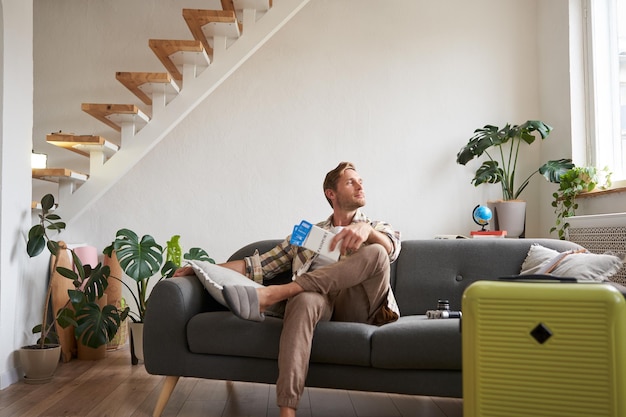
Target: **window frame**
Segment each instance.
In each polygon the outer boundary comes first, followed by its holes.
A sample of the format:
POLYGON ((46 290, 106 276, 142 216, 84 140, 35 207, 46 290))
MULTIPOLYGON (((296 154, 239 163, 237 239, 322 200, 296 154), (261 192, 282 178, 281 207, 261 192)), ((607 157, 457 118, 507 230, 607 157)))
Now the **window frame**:
POLYGON ((586 139, 585 165, 591 165, 601 168, 608 166, 613 173, 613 179, 618 180, 626 177, 624 165, 626 136, 622 136, 620 96, 620 61, 618 35, 617 1, 621 1, 626 8, 626 0, 583 0, 584 36, 583 52, 585 65, 584 72, 586 101, 585 105, 586 139))

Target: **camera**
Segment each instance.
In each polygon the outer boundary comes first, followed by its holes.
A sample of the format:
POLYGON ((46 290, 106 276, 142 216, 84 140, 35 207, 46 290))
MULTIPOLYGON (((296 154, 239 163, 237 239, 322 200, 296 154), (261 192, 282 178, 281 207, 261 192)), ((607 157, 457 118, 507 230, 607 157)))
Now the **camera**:
POLYGON ((461 311, 451 311, 450 308, 449 301, 445 299, 439 299, 437 305, 437 310, 429 310, 425 313, 428 319, 435 319, 462 318, 462 314, 461 311))

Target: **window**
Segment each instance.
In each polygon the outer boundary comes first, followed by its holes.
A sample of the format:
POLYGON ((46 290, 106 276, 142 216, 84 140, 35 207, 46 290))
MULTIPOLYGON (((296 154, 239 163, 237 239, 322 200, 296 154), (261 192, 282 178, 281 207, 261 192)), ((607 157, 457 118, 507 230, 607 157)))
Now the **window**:
POLYGON ((613 173, 613 179, 626 179, 626 85, 626 0, 585 0, 586 35, 585 56, 587 65, 586 72, 588 139, 587 163, 601 168, 607 165, 613 173))

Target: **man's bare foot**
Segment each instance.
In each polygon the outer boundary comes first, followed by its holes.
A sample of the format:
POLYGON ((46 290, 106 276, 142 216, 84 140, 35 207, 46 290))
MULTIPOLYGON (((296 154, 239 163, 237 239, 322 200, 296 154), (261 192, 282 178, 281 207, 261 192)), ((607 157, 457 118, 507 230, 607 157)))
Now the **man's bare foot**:
POLYGON ((257 295, 261 313, 265 312, 268 307, 274 304, 287 299, 305 290, 300 285, 295 282, 291 282, 283 285, 266 286, 257 288, 257 295))
POLYGON ((295 417, 296 415, 296 409, 291 408, 287 407, 280 407, 280 412, 279 417, 295 417))

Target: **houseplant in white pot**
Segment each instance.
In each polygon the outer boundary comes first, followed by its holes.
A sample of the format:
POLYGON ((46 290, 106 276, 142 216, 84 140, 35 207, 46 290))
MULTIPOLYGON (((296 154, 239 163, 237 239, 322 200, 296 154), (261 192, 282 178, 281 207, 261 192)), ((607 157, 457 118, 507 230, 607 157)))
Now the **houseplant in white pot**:
POLYGON ((31 227, 28 235, 27 252, 30 257, 34 257, 42 253, 46 247, 55 260, 52 269, 62 276, 71 280, 74 288, 67 291, 68 298, 64 305, 49 318, 49 313, 52 296, 53 282, 49 280, 43 306, 42 322, 33 328, 33 334, 41 334, 36 345, 23 346, 20 350, 21 365, 25 368, 29 365, 42 365, 48 369, 47 373, 35 370, 25 369, 25 380, 29 382, 45 382, 51 378, 61 355, 55 325, 64 328, 74 325, 76 338, 86 346, 96 348, 104 345, 115 336, 121 322, 128 313, 128 309, 120 311, 114 306, 106 304, 100 306, 98 302, 102 297, 108 284, 109 269, 99 264, 94 267, 87 265, 83 266, 79 258, 74 251, 70 250, 75 270, 58 266, 59 254, 68 249, 64 242, 52 240, 48 235, 49 231, 61 232, 66 226, 59 216, 51 211, 55 205, 54 197, 49 193, 41 199, 41 212, 39 216, 39 223, 31 227), (43 360, 28 358, 32 355, 48 356, 52 363, 44 365, 43 360), (56 353, 52 354, 45 352, 51 349, 51 345, 55 345, 56 353))
POLYGON ((550 160, 526 176, 520 181, 517 176, 517 165, 523 143, 530 145, 536 140, 538 134, 542 140, 548 137, 553 128, 542 121, 530 120, 520 125, 507 124, 502 128, 492 125, 487 125, 482 128, 476 129, 466 145, 461 148, 457 155, 457 164, 465 165, 473 159, 485 155, 487 159, 483 161, 481 166, 476 170, 475 175, 471 182, 476 186, 485 183, 500 183, 502 190, 502 200, 494 203, 495 211, 494 219, 500 230, 507 230, 509 237, 518 237, 524 233, 525 201, 520 200, 521 193, 525 190, 533 176, 538 173, 553 183, 559 183, 561 175, 575 166, 570 159, 550 160), (520 206, 516 209, 521 213, 521 217, 515 220, 517 224, 508 224, 509 216, 502 216, 510 205, 520 206))
POLYGON ((151 235, 145 235, 141 238, 131 230, 125 228, 117 231, 115 240, 109 246, 104 249, 104 254, 111 257, 114 251, 122 271, 128 276, 135 281, 136 286, 134 290, 120 277, 111 276, 111 278, 118 279, 131 292, 137 311, 132 311, 129 315, 132 321, 130 325, 131 355, 131 364, 137 364, 139 360, 143 360, 143 325, 145 314, 149 299, 149 283, 152 278, 156 278, 157 282, 163 279, 170 278, 181 265, 183 259, 190 260, 200 260, 215 263, 202 248, 192 248, 183 255, 179 241, 180 235, 174 235, 167 243, 165 248, 159 244, 151 235))
POLYGON ((600 170, 593 166, 586 166, 584 167, 575 167, 567 171, 562 175, 558 190, 552 194, 554 199, 551 204, 556 215, 555 226, 550 229, 550 233, 557 232, 559 239, 564 240, 567 236, 567 231, 570 225, 568 218, 575 215, 575 212, 578 208, 578 204, 575 200, 578 195, 592 191, 598 187, 601 189, 605 189, 611 186, 611 180, 612 172, 606 167, 600 170))

